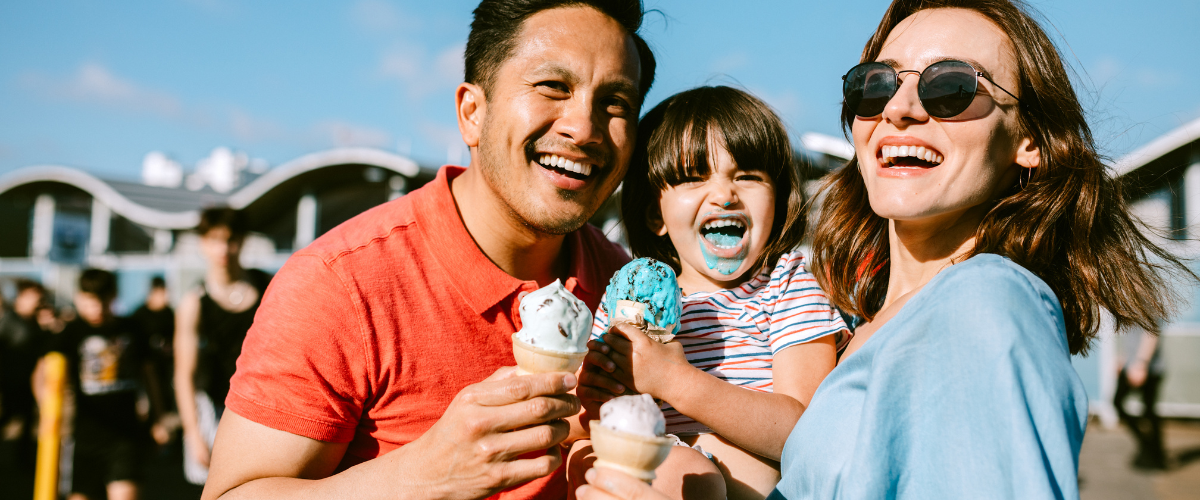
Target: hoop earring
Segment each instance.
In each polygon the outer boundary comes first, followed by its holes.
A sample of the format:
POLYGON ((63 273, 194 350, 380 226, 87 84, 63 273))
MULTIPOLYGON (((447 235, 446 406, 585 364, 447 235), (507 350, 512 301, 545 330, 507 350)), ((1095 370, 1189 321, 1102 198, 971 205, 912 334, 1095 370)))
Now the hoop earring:
POLYGON ((1023 168, 1021 173, 1019 175, 1019 186, 1023 191, 1030 180, 1033 172, 1033 168, 1023 168))

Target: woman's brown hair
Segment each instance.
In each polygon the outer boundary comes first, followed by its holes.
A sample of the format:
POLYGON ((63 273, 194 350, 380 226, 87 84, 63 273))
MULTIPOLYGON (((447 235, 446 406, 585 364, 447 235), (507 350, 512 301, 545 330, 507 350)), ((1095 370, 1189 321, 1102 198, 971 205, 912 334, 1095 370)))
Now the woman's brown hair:
MULTIPOLYGON (((976 231, 976 246, 964 259, 983 253, 1004 255, 1043 279, 1057 295, 1063 311, 1069 348, 1073 354, 1086 352, 1099 327, 1101 308, 1110 312, 1118 329, 1137 326, 1152 332, 1174 307, 1177 295, 1164 281, 1163 272, 1173 269, 1193 278, 1197 277, 1174 256, 1145 237, 1129 213, 1118 181, 1107 173, 1057 48, 1020 0, 894 0, 862 54, 861 62, 876 60, 888 35, 901 21, 921 10, 940 8, 964 8, 985 16, 1006 33, 1014 48, 1020 89, 1019 124, 1040 148, 1040 166, 1023 171, 1018 182, 990 208, 976 231)), ((824 200, 813 237, 814 274, 834 305, 869 320, 878 312, 886 295, 890 271, 888 221, 872 212, 856 157, 823 183, 824 200)), ((856 115, 844 104, 840 121, 847 132, 856 115)))
POLYGON ((681 270, 679 256, 668 238, 659 236, 649 227, 648 216, 656 213, 661 192, 691 176, 709 175, 710 139, 716 139, 729 153, 740 170, 763 172, 770 177, 775 189, 774 223, 763 254, 755 264, 753 273, 761 272, 764 265, 774 265, 782 255, 800 245, 807 224, 803 212, 804 198, 787 131, 781 120, 767 104, 744 91, 726 86, 705 86, 683 91, 668 98, 656 106, 640 120, 638 142, 622 187, 621 199, 623 219, 631 249, 635 257, 650 257, 672 266, 678 274, 681 270))

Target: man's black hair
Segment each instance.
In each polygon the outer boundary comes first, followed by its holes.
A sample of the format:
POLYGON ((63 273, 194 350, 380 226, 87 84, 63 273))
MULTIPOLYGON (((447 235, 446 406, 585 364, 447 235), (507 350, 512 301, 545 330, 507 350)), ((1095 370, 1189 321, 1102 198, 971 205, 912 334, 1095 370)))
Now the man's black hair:
POLYGON ((641 0, 483 0, 474 11, 474 18, 465 51, 465 81, 482 87, 486 95, 490 92, 495 76, 503 62, 511 56, 523 23, 526 19, 539 12, 556 8, 575 6, 585 6, 593 8, 617 21, 633 39, 638 53, 640 65, 640 97, 644 98, 653 83, 656 63, 652 52, 647 44, 637 33, 641 26, 644 13, 641 0))
POLYGON ((166 282, 162 276, 154 276, 151 280, 150 285, 151 289, 166 289, 166 282))
POLYGON ((88 268, 82 272, 79 279, 79 291, 94 295, 104 302, 109 302, 115 299, 117 295, 117 287, 116 276, 110 271, 92 268, 88 268))

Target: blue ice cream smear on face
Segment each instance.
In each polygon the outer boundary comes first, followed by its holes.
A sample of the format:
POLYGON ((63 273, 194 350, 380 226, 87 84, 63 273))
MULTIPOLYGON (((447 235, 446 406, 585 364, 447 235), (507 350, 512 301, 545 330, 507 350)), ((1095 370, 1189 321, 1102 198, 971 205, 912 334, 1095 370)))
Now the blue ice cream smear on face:
POLYGON ((672 327, 671 334, 677 334, 679 329, 679 317, 681 313, 681 294, 674 271, 664 263, 648 258, 639 258, 623 266, 611 279, 606 291, 606 307, 610 314, 617 309, 617 300, 626 300, 645 304, 650 316, 645 318, 646 322, 661 328, 672 327))
MULTIPOLYGON (((740 268, 746 257, 747 250, 744 247, 734 258, 726 258, 712 255, 702 241, 698 242, 708 269, 714 269, 724 275, 732 275, 740 268)), ((741 239, 736 239, 732 244, 736 244, 741 239)), ((703 239, 703 236, 698 236, 699 239, 703 239)))

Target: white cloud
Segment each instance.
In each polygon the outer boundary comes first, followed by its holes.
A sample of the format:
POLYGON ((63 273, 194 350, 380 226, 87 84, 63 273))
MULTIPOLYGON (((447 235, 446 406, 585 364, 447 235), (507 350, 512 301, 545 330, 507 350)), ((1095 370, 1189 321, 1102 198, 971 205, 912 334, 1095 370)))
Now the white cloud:
POLYGON ((181 118, 184 113, 183 107, 178 98, 167 92, 142 86, 115 74, 105 65, 95 62, 88 62, 80 65, 73 75, 65 77, 55 77, 39 72, 27 72, 20 77, 21 82, 29 89, 49 98, 95 104, 118 108, 125 111, 149 113, 169 118, 181 118))
POLYGON ((747 66, 750 61, 749 54, 739 51, 725 54, 718 57, 710 64, 710 71, 716 73, 732 73, 747 66))
POLYGON ((354 124, 342 121, 332 120, 317 124, 314 128, 322 139, 337 147, 371 147, 384 148, 390 146, 393 141, 390 133, 382 129, 354 124))
POLYGON ((442 91, 449 91, 463 80, 463 52, 466 45, 458 44, 443 48, 431 56, 426 48, 409 44, 403 44, 394 47, 383 54, 378 65, 378 73, 385 78, 399 82, 407 91, 411 97, 418 98, 442 91))
POLYGON ((402 12, 393 4, 383 0, 360 0, 351 7, 350 17, 354 24, 361 28, 374 32, 388 32, 400 29, 412 29, 417 23, 415 18, 402 12))
POLYGON ((229 125, 231 133, 240 141, 251 142, 259 142, 283 138, 288 135, 285 127, 271 120, 256 117, 238 108, 234 108, 230 113, 229 125))

